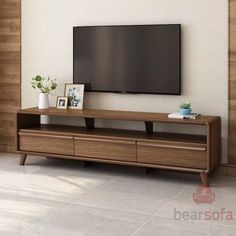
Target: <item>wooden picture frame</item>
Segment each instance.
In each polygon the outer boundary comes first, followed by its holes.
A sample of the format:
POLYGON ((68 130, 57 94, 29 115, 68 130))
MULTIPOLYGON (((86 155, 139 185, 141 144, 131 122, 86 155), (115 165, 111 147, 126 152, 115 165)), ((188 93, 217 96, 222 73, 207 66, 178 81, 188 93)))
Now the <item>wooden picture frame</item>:
POLYGON ((65 84, 65 88, 64 95, 66 97, 68 97, 68 109, 76 109, 81 110, 83 109, 84 91, 84 84, 65 84))

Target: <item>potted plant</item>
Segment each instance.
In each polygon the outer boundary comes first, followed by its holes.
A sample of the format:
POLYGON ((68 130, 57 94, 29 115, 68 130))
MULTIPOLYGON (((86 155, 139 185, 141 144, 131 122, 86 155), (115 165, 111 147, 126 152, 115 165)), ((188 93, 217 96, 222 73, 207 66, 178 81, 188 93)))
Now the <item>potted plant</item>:
POLYGON ((182 103, 180 106, 180 114, 183 115, 190 115, 191 111, 191 103, 182 103))
POLYGON ((31 83, 32 87, 40 93, 39 96, 39 103, 38 105, 39 109, 48 109, 49 107, 49 94, 54 95, 52 92, 56 90, 57 86, 56 79, 53 80, 48 77, 48 78, 43 77, 39 75, 35 76, 37 77, 32 78, 32 82, 31 83))

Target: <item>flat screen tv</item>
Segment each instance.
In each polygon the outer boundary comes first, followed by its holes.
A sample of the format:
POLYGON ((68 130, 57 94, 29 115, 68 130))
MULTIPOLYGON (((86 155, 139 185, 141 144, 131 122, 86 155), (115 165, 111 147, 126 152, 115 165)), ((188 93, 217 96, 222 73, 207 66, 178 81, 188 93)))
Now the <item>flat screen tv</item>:
POLYGON ((85 91, 106 92, 133 93, 181 95, 181 25, 177 24, 173 25, 166 25, 141 25, 107 26, 84 26, 74 27, 73 32, 73 83, 77 83, 85 84, 85 91))

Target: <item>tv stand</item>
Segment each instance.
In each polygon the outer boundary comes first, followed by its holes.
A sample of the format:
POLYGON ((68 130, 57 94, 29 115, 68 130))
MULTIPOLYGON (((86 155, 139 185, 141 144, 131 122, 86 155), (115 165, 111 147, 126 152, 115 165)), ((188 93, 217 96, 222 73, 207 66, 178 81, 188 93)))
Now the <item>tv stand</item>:
POLYGON ((204 186, 209 186, 208 176, 217 166, 220 161, 221 155, 221 121, 220 117, 214 116, 202 116, 198 119, 194 120, 168 119, 168 114, 164 113, 135 112, 123 111, 97 110, 59 110, 55 108, 40 110, 37 108, 31 108, 18 111, 17 116, 17 151, 20 155, 20 165, 24 165, 28 154, 57 158, 78 160, 118 164, 181 171, 191 172, 200 174, 204 186), (175 133, 168 133, 154 132, 153 127, 154 122, 186 126, 190 125, 203 126, 206 128, 206 135, 194 135, 175 133), (101 128, 95 128, 95 119, 138 121, 143 122, 146 132, 129 130, 101 128), (41 115, 61 117, 74 117, 84 119, 85 127, 47 124, 41 124, 41 115))

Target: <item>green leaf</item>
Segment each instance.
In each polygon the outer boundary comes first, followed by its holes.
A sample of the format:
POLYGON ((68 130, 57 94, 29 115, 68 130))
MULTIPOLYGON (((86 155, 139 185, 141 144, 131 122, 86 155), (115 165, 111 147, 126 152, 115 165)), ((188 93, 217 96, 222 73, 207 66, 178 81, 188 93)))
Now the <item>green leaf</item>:
POLYGON ((37 86, 39 89, 42 88, 42 84, 40 83, 38 83, 37 86))
POLYGON ((54 82, 51 87, 52 90, 55 90, 57 86, 56 82, 55 84, 54 82))
POLYGON ((191 109, 191 103, 182 103, 180 106, 181 109, 191 109))
POLYGON ((50 79, 50 77, 43 77, 39 75, 38 75, 34 78, 32 78, 31 84, 32 88, 37 89, 38 89, 40 92, 45 93, 51 94, 51 91, 56 89, 57 86, 56 79, 50 79))
POLYGON ((38 75, 37 75, 35 79, 37 81, 41 81, 42 79, 42 77, 38 75))

